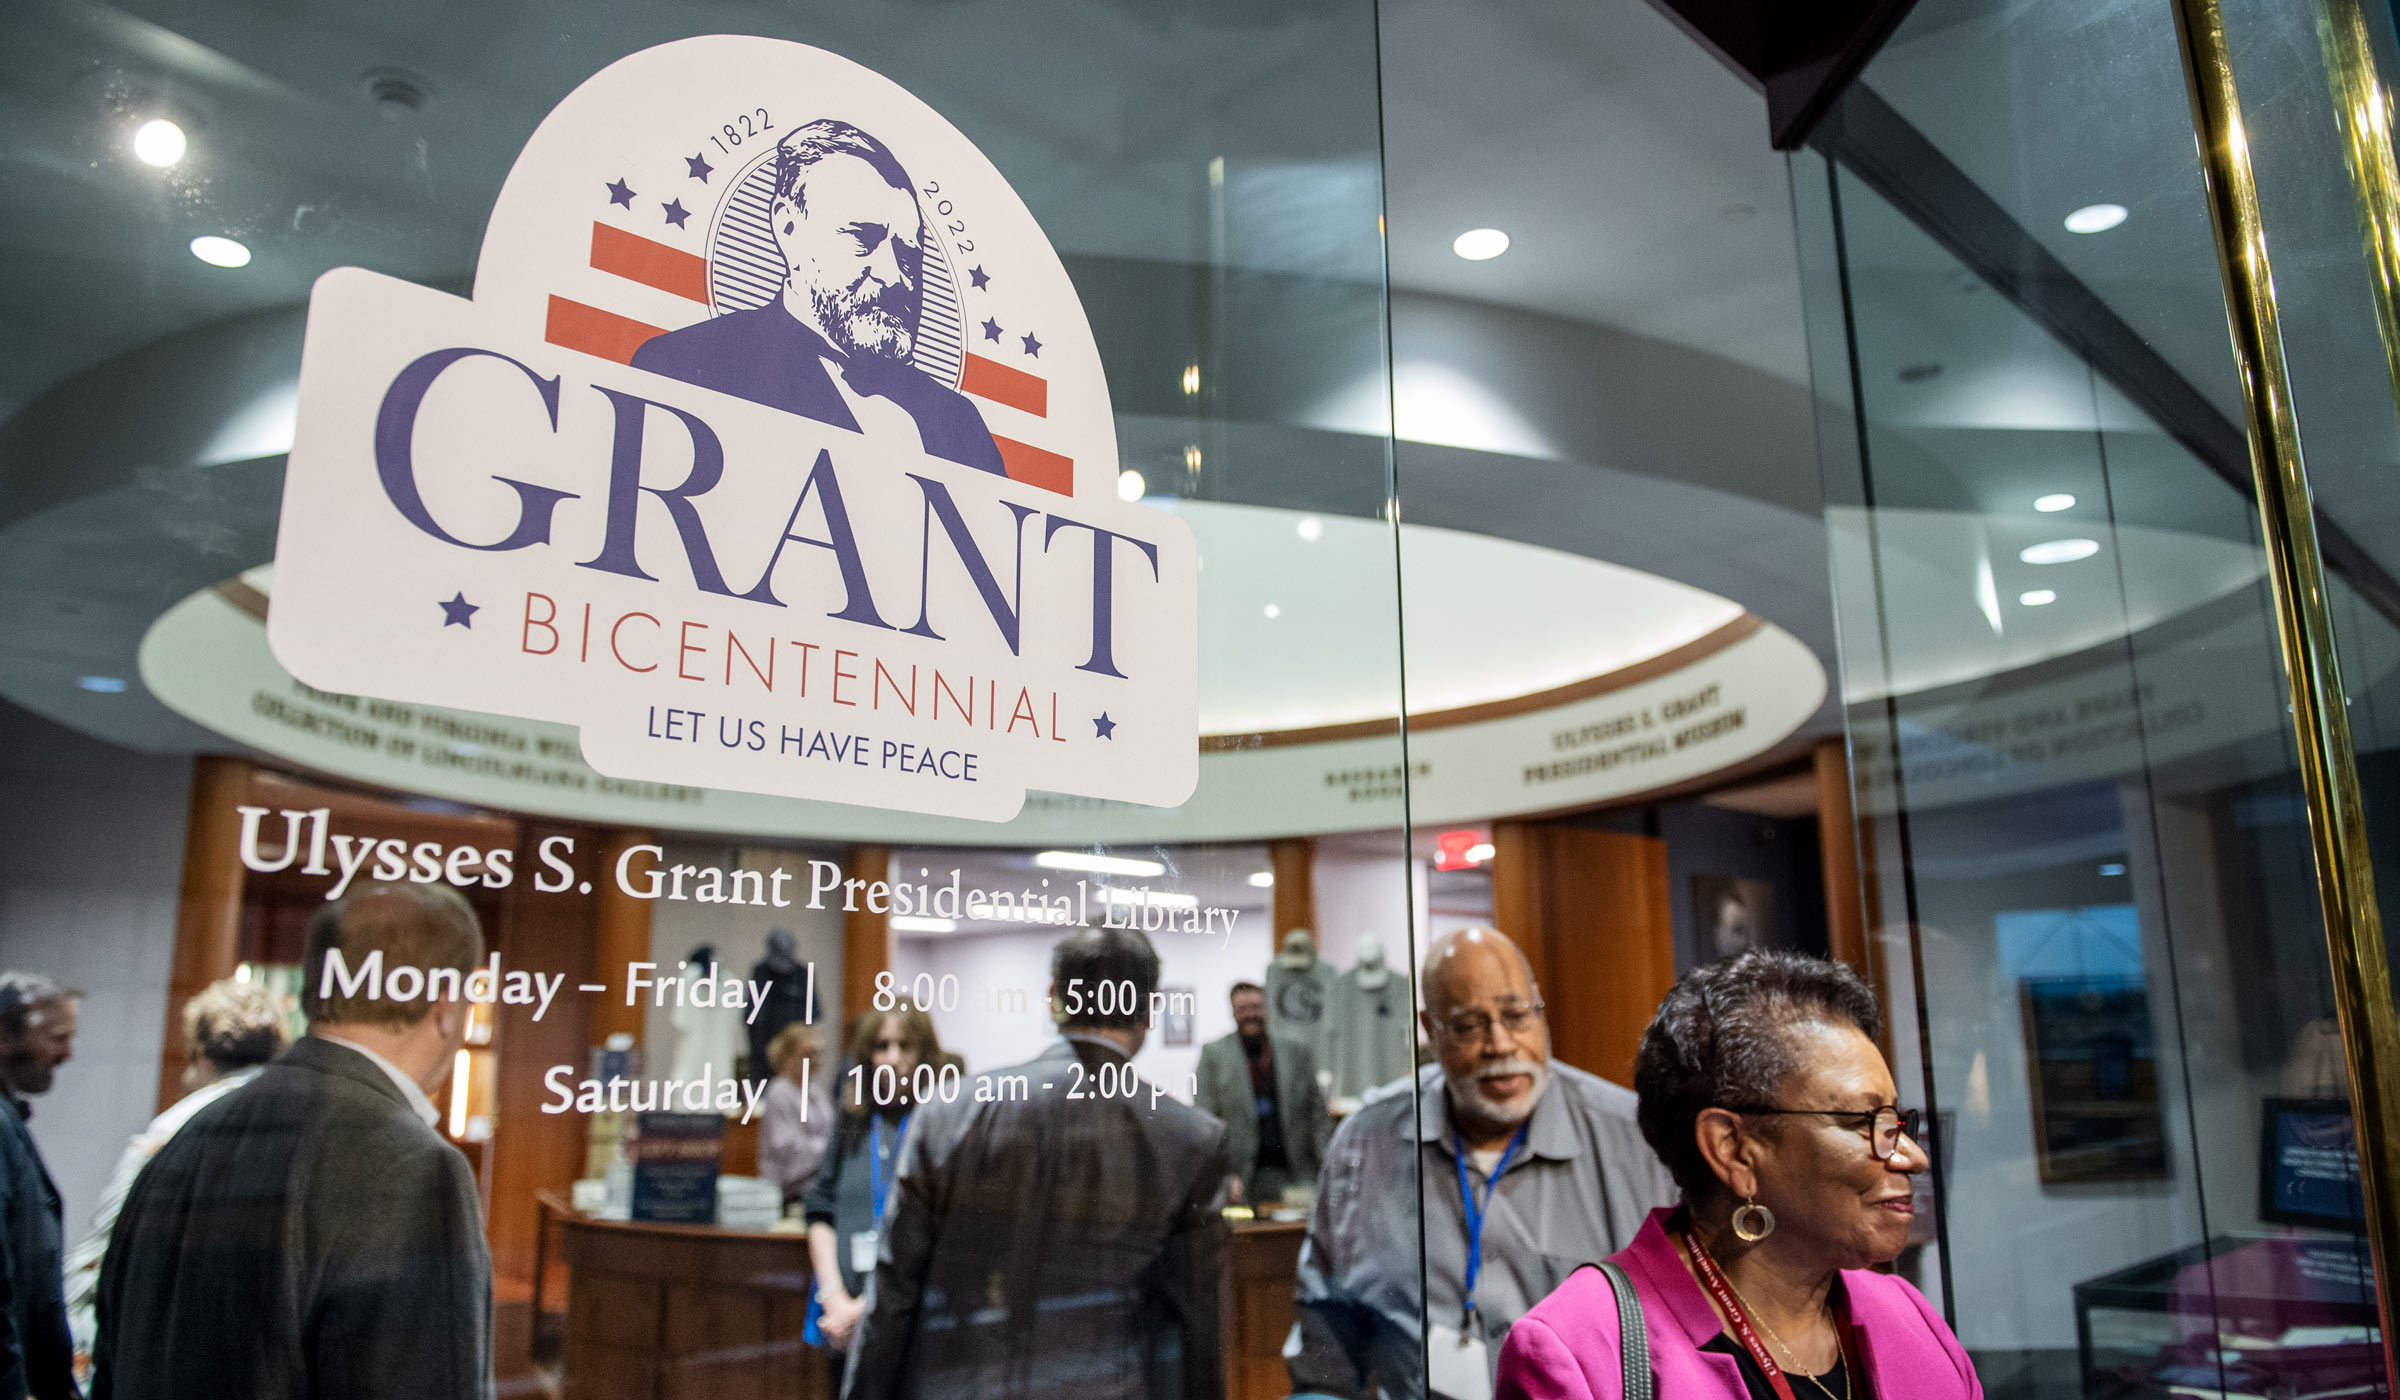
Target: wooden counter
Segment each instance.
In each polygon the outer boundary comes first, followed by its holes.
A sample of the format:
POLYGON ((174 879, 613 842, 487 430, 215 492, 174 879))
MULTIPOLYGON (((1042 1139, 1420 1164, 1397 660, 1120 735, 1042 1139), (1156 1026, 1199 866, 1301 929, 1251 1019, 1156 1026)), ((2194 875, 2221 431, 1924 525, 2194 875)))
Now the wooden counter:
POLYGON ((566 1400, 831 1400, 825 1356, 801 1341, 811 1276, 805 1235, 594 1219, 578 1212, 555 1192, 540 1195, 543 1213, 554 1218, 570 1279, 561 1353, 561 1383, 566 1400))
POLYGON ((1292 1394, 1282 1348, 1296 1318, 1295 1291, 1297 1262, 1306 1233, 1306 1222, 1245 1221, 1234 1224, 1226 1256, 1220 1312, 1227 1400, 1279 1400, 1292 1394))
MULTIPOLYGON (((570 1277, 560 1356, 564 1400, 832 1400, 826 1357, 800 1340, 812 1276, 804 1235, 596 1219, 577 1212, 559 1192, 540 1194, 542 1253, 546 1254, 554 1231, 570 1277)), ((1305 1222, 1242 1222, 1233 1225, 1222 1280, 1222 1340, 1228 1400, 1276 1400, 1290 1394, 1281 1348, 1294 1322, 1293 1291, 1305 1222)))

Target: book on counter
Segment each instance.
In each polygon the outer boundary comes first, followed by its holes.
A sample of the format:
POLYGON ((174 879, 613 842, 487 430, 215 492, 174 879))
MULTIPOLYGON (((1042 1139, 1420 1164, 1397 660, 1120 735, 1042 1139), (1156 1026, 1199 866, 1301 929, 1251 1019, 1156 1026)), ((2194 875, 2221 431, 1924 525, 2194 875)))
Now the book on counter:
POLYGON ((625 1143, 625 1154, 631 1169, 630 1217, 636 1221, 708 1225, 716 1223, 718 1178, 722 1167, 724 1119, 715 1113, 646 1112, 634 1115, 634 1126, 625 1143))

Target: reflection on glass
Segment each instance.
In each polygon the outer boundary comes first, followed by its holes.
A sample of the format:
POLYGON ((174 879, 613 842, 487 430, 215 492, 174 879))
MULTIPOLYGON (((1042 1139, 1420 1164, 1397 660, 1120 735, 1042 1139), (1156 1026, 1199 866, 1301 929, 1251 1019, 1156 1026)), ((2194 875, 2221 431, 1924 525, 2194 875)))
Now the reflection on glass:
MULTIPOLYGON (((1939 1226, 1910 1268, 1944 1303, 1994 1395, 2381 1391, 2375 1300, 2354 1221, 2277 1203, 2292 1193, 2355 1194, 2324 946, 2224 328, 2170 15, 2134 9, 2069 24, 1964 0, 1918 8, 1866 74, 1832 158, 1795 157, 1829 470, 1828 499, 1866 873, 1893 978, 1913 1004, 1891 1034, 1905 1097, 1932 1110, 1939 1226), (2088 100, 2125 114, 2105 152, 2067 134, 2088 100), (1905 174, 1877 158, 1908 150, 1905 174)), ((2391 675, 2383 642, 2363 641, 2352 683, 2362 710, 2391 675)), ((2336 607, 2356 619, 2373 579, 2337 566, 2336 607)), ((2288 43, 2307 29, 2288 15, 2256 21, 2288 43)))

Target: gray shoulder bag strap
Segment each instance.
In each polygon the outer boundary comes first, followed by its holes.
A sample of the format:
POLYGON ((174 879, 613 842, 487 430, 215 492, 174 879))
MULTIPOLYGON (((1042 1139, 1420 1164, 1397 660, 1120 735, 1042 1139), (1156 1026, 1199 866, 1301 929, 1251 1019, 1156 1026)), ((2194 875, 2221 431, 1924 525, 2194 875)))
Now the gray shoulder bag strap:
POLYGON ((1622 1267, 1604 1259, 1595 1265, 1609 1285, 1615 1297, 1620 1331, 1621 1394, 1624 1400, 1653 1400, 1654 1388, 1643 1308, 1632 1281, 1622 1267))

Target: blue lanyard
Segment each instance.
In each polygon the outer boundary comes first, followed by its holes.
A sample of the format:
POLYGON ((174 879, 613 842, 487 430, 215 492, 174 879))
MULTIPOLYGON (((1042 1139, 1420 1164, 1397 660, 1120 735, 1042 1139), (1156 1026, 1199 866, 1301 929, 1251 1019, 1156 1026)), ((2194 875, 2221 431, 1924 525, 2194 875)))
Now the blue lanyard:
POLYGON ((1453 1130, 1454 1156, 1465 1217, 1467 1240, 1467 1258, 1463 1283, 1465 1325, 1471 1328, 1475 1315, 1474 1296, 1482 1265, 1482 1234, 1490 1198, 1516 1152, 1526 1139, 1530 1124, 1529 1118, 1509 1141, 1488 1177, 1485 1198, 1479 1203, 1472 1188, 1468 1168, 1468 1155, 1457 1130, 1453 1130))
MULTIPOLYGON (((880 1230, 886 1211, 888 1187, 883 1176, 882 1118, 879 1114, 871 1120, 870 1180, 875 1226, 880 1230)), ((894 1131, 894 1150, 903 1140, 910 1115, 903 1115, 894 1131)))

